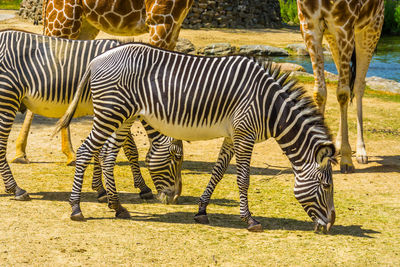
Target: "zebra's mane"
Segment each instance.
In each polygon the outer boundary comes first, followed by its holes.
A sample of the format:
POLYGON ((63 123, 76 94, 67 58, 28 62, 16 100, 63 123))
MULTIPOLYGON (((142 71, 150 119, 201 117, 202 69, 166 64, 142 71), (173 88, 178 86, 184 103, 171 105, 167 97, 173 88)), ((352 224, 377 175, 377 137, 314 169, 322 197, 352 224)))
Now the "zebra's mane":
POLYGON ((290 77, 291 72, 283 72, 280 67, 276 64, 269 60, 263 61, 253 58, 249 58, 265 70, 267 74, 273 78, 284 90, 284 92, 280 94, 286 99, 287 98, 292 99, 288 102, 292 105, 296 105, 296 109, 299 113, 303 112, 303 117, 306 121, 307 118, 318 118, 317 120, 313 120, 311 127, 315 127, 316 129, 325 133, 329 141, 333 141, 332 136, 323 116, 319 110, 313 99, 309 95, 307 91, 302 86, 298 85, 298 81, 295 77, 290 77))

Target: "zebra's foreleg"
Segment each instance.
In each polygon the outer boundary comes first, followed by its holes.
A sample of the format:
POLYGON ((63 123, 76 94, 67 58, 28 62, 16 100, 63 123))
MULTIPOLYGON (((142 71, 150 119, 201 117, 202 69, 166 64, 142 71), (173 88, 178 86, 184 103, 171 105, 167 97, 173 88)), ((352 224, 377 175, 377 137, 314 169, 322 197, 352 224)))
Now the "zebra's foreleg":
POLYGON ((262 225, 252 217, 248 205, 248 190, 250 182, 250 164, 252 152, 254 146, 254 142, 255 138, 247 136, 238 136, 236 135, 234 139, 234 149, 236 157, 237 179, 237 183, 239 188, 240 206, 240 216, 243 221, 247 222, 249 231, 253 231, 257 232, 262 231, 262 225))
POLYGON ((26 149, 27 141, 31 124, 34 116, 34 113, 29 110, 27 110, 23 124, 17 139, 16 142, 16 154, 14 158, 11 162, 13 163, 28 164, 30 163, 26 155, 26 149))
POLYGON ((213 168, 211 178, 205 190, 199 200, 199 209, 198 213, 194 216, 194 220, 199 223, 208 224, 209 222, 208 217, 206 211, 207 206, 214 191, 217 185, 223 177, 224 174, 234 154, 234 150, 233 143, 231 138, 225 138, 223 143, 216 163, 213 168))
POLYGON ((101 150, 100 155, 100 159, 102 162, 102 169, 105 180, 108 199, 108 206, 116 211, 116 218, 130 218, 130 214, 120 203, 115 183, 114 174, 113 175, 115 163, 120 148, 125 141, 127 136, 130 131, 130 127, 131 123, 127 122, 117 130, 107 141, 101 150))
POLYGON ((153 197, 152 191, 146 184, 143 178, 141 173, 140 168, 138 161, 139 157, 137 148, 133 138, 130 132, 128 132, 127 137, 123 145, 124 152, 129 161, 133 176, 134 180, 134 187, 140 189, 140 198, 145 199, 152 199, 153 197))

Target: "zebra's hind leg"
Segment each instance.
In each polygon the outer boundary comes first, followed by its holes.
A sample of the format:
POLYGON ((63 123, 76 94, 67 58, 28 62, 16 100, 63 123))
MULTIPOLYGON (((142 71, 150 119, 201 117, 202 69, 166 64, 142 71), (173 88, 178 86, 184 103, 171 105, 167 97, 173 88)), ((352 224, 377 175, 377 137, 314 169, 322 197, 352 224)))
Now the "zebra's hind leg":
MULTIPOLYGON (((234 149, 236 157, 237 179, 237 183, 239 188, 240 204, 240 216, 243 221, 247 222, 249 231, 258 232, 262 232, 262 225, 252 217, 248 205, 248 190, 250 182, 250 162, 255 138, 251 136, 243 136, 235 136, 234 141, 234 149)), ((245 130, 239 132, 246 132, 245 130)))
POLYGON ((138 151, 135 142, 129 130, 127 137, 123 145, 124 152, 129 161, 133 176, 134 180, 134 187, 140 189, 140 198, 145 199, 153 199, 153 195, 152 191, 146 184, 141 174, 140 167, 138 161, 139 156, 138 155, 138 151))
POLYGON ((2 92, 0 96, 0 103, 2 103, 2 109, 0 113, 0 172, 4 182, 5 188, 6 193, 13 193, 15 197, 15 200, 29 200, 30 198, 28 193, 23 189, 18 186, 13 176, 10 168, 6 158, 6 153, 8 137, 18 109, 17 102, 19 106, 18 97, 15 91, 11 88, 6 88, 2 87, 2 92), (11 96, 15 96, 17 98, 12 100, 11 96))
POLYGON ((198 213, 194 216, 194 220, 199 223, 205 224, 209 223, 208 217, 206 211, 207 206, 214 191, 217 185, 223 177, 224 174, 234 154, 234 149, 233 144, 231 138, 225 138, 219 153, 218 159, 216 163, 213 168, 211 178, 205 190, 199 200, 199 209, 198 213))
POLYGON ((93 156, 97 157, 100 149, 107 140, 107 136, 112 134, 109 132, 103 131, 99 128, 95 116, 94 124, 92 130, 89 135, 78 149, 76 155, 76 162, 73 186, 69 201, 72 208, 72 212, 70 217, 72 221, 73 220, 81 221, 85 220, 80 208, 80 202, 82 186, 83 181, 84 173, 93 156), (99 131, 103 134, 98 135, 99 131))
POLYGON ((116 218, 130 218, 130 215, 126 208, 123 207, 120 203, 116 187, 113 173, 116 159, 119 151, 125 140, 130 131, 130 127, 133 121, 128 119, 113 135, 111 135, 103 147, 100 152, 100 159, 102 163, 102 169, 106 184, 106 188, 108 199, 108 206, 116 211, 116 218))
POLYGON ((102 181, 102 170, 101 165, 98 154, 97 153, 94 157, 94 167, 93 171, 92 188, 95 191, 97 191, 97 199, 99 203, 107 203, 108 201, 106 190, 104 188, 102 181))

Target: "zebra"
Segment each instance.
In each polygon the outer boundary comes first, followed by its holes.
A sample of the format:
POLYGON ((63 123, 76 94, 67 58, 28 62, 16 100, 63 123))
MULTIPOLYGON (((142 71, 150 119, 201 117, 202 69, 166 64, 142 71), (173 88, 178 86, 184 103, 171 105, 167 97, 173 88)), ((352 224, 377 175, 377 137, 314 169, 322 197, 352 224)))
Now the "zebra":
MULTIPOLYGON (((5 192, 14 194, 16 200, 29 200, 29 194, 23 189, 18 186, 12 174, 6 159, 6 152, 7 140, 17 111, 31 110, 35 113, 48 117, 61 117, 72 99, 78 83, 91 59, 105 51, 122 44, 117 40, 109 40, 77 41, 52 37, 14 30, 0 31, 0 170, 5 186, 5 192)), ((165 136, 154 130, 146 123, 142 121, 148 134, 151 145, 147 158, 146 164, 154 181, 156 188, 165 188, 165 191, 158 191, 160 199, 165 203, 174 202, 180 196, 174 193, 182 191, 174 185, 180 185, 180 163, 176 159, 182 161, 183 154, 181 142, 165 136)), ((125 154, 129 160, 134 178, 134 185, 141 190, 140 194, 141 198, 152 198, 152 190, 146 185, 140 172, 137 149, 131 134, 128 133, 124 146, 125 154)), ((79 105, 75 116, 93 115, 93 108, 90 90, 86 87, 79 101, 79 105)), ((95 164, 92 188, 97 191, 99 201, 105 201, 105 190, 102 184, 100 163, 95 157, 95 164)))
POLYGON ((294 195, 314 222, 318 230, 329 231, 335 220, 335 211, 333 197, 332 163, 335 162, 335 149, 331 136, 323 118, 310 98, 306 96, 304 90, 289 78, 289 74, 281 74, 279 69, 261 65, 256 61, 242 56, 214 57, 206 57, 190 55, 164 50, 147 44, 131 43, 110 50, 92 60, 67 111, 56 125, 55 133, 61 129, 67 127, 76 109, 77 102, 84 87, 89 83, 93 97, 94 115, 93 127, 89 135, 78 149, 73 186, 69 201, 72 207, 71 220, 84 220, 80 205, 80 195, 85 169, 93 156, 102 155, 104 164, 103 172, 108 184, 107 190, 110 197, 110 206, 115 209, 117 215, 130 213, 120 204, 116 190, 112 171, 116 156, 135 117, 139 116, 146 120, 153 128, 168 136, 187 141, 204 140, 225 137, 210 183, 200 202, 200 218, 206 216, 205 196, 211 193, 210 189, 221 179, 232 156, 236 155, 237 179, 240 201, 240 217, 247 223, 249 231, 262 231, 262 225, 252 217, 248 205, 248 198, 250 161, 254 144, 274 137, 291 162, 295 176, 294 195))

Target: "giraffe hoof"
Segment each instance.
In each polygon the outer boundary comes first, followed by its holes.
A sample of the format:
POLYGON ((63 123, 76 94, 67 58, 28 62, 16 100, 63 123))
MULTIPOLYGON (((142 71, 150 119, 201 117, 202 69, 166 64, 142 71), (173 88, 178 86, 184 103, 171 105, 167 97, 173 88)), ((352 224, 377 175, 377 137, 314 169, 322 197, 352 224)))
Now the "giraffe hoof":
POLYGON ((357 162, 360 164, 367 164, 368 162, 368 156, 362 155, 360 155, 355 158, 357 158, 357 162))
POLYGON ((153 199, 153 197, 154 199, 153 194, 150 188, 148 188, 144 190, 139 193, 140 198, 143 199, 147 200, 149 199, 153 199))
POLYGON ((341 173, 348 174, 350 173, 354 173, 355 167, 354 169, 354 165, 350 164, 352 165, 348 164, 342 164, 341 163, 340 168, 341 173))
POLYGON ((82 212, 79 212, 75 214, 71 214, 70 219, 74 221, 85 221, 85 217, 83 216, 82 212))
POLYGON ((203 224, 209 224, 209 220, 207 215, 201 214, 197 214, 194 216, 194 220, 198 223, 203 224))
POLYGON ((24 157, 17 157, 15 158, 10 162, 14 163, 21 164, 29 164, 30 162, 26 156, 22 156, 24 157))
POLYGON ((131 218, 131 216, 128 210, 125 208, 121 206, 120 207, 116 212, 116 218, 123 219, 127 219, 131 218))
POLYGON ((76 161, 74 160, 67 162, 67 164, 65 165, 70 166, 75 166, 76 165, 76 161))

